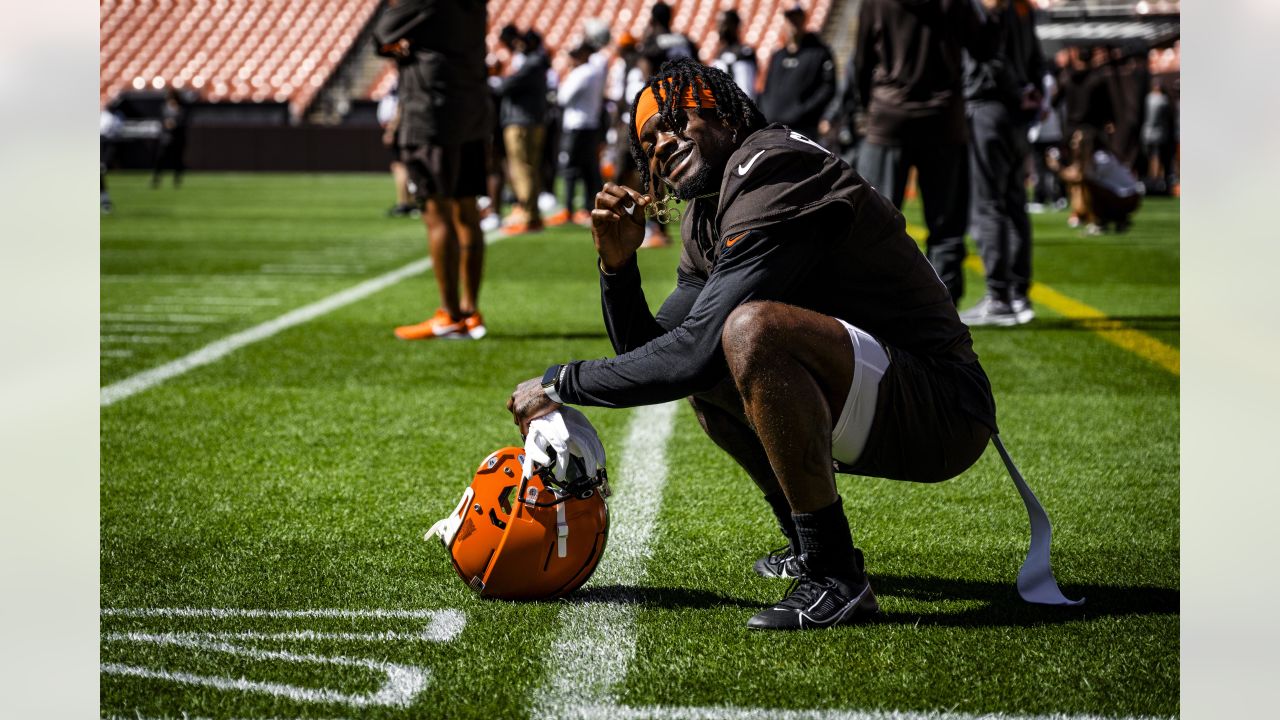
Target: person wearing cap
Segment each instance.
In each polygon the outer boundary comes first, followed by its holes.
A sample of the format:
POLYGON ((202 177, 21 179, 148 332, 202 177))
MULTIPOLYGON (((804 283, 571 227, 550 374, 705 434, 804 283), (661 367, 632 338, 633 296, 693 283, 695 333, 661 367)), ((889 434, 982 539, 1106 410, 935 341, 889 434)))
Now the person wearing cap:
POLYGON ((734 459, 761 489, 787 544, 754 563, 758 575, 798 579, 782 601, 752 616, 747 627, 763 630, 809 629, 861 621, 879 612, 861 551, 855 547, 835 481, 835 472, 932 483, 956 476, 976 462, 996 427, 992 390, 946 289, 906 232, 904 217, 846 163, 802 134, 768 121, 728 74, 688 59, 665 63, 635 99, 629 135, 641 176, 641 189, 605 184, 591 213, 605 325, 617 356, 558 364, 517 386, 506 406, 524 435, 530 421, 566 404, 619 408, 689 399, 707 436, 734 459), (648 307, 636 259, 647 213, 665 211, 674 197, 688 202, 681 226, 683 247, 674 289, 655 315, 648 307))
POLYGON ((799 2, 785 11, 784 46, 773 53, 771 57, 763 91, 760 97, 760 109, 771 122, 781 123, 815 141, 819 136, 818 127, 825 111, 836 91, 835 63, 831 51, 816 34, 806 30, 806 12, 799 2))

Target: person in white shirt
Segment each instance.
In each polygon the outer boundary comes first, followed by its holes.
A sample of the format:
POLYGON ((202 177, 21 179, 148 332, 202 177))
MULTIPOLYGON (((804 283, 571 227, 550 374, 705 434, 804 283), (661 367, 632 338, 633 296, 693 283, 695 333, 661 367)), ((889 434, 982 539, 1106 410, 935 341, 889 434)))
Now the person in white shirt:
POLYGON ((590 45, 583 43, 574 47, 570 52, 571 69, 557 88, 557 102, 562 108, 562 138, 559 159, 565 191, 563 211, 547 221, 547 225, 571 220, 582 225, 590 224, 590 209, 596 194, 603 188, 598 157, 605 78, 604 67, 589 60, 594 51, 590 45), (574 199, 580 181, 584 192, 582 206, 575 214, 574 199))

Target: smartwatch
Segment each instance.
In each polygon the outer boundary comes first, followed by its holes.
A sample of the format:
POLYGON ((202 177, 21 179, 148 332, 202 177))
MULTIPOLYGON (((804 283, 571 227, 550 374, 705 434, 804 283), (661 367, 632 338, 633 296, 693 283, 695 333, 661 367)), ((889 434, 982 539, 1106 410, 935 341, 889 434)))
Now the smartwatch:
POLYGON ((564 404, 557 391, 557 386, 559 381, 567 369, 567 365, 554 365, 547 369, 542 378, 541 382, 541 386, 547 396, 553 401, 559 404, 564 404))

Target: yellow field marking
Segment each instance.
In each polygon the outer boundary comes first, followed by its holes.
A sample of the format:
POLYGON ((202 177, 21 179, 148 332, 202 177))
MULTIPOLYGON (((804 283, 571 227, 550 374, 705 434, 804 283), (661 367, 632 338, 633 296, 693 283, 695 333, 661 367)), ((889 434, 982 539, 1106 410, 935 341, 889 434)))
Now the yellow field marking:
MULTIPOLYGON (((1146 333, 1127 326, 1121 321, 1112 319, 1099 310, 1061 293, 1042 283, 1037 283, 1031 286, 1030 298, 1033 302, 1053 310, 1068 319, 1081 321, 1080 325, 1096 333, 1106 341, 1146 359, 1176 376, 1180 376, 1180 351, 1146 333)), ((965 267, 977 273, 984 273, 984 267, 979 257, 971 255, 966 258, 965 267)), ((926 228, 908 223, 907 232, 919 242, 928 234, 926 228)))

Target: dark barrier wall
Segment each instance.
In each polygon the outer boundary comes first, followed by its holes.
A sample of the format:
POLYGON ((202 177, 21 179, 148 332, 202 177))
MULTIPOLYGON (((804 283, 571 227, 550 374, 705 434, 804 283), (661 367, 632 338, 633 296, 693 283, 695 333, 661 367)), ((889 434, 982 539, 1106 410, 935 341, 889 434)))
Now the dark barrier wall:
POLYGON ((189 169, 195 171, 282 171, 311 172, 386 171, 389 164, 388 150, 381 144, 381 130, 376 126, 324 126, 320 125, 276 126, 214 125, 191 125, 188 131, 186 159, 189 169))
MULTIPOLYGON (((187 131, 186 164, 190 171, 346 172, 387 171, 390 159, 389 152, 381 143, 381 129, 375 125, 297 126, 279 125, 259 126, 239 124, 192 124, 187 131)), ((127 169, 150 169, 154 161, 157 142, 153 139, 130 138, 116 141, 111 163, 112 167, 127 169)))

